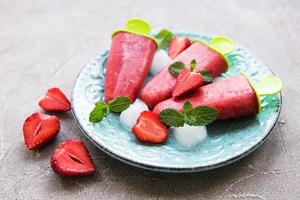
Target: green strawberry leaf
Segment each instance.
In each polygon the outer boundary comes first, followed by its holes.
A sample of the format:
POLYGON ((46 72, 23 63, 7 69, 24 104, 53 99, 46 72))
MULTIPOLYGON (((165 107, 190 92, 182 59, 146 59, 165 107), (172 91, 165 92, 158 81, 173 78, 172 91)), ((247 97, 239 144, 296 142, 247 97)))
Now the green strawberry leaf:
POLYGON ((102 121, 103 117, 107 116, 109 112, 109 108, 104 102, 100 101, 96 103, 94 108, 91 112, 89 116, 89 121, 93 123, 97 123, 102 121))
POLYGON ((121 97, 117 97, 109 102, 108 105, 110 111, 114 112, 119 113, 125 110, 129 107, 132 102, 128 97, 124 96, 119 96, 121 97))
POLYGON ((208 73, 208 71, 204 69, 197 72, 201 74, 204 81, 208 83, 214 82, 213 81, 213 77, 209 71, 208 73))
POLYGON ((161 111, 159 115, 162 122, 163 121, 166 125, 171 126, 178 127, 183 126, 185 122, 184 117, 184 115, 180 112, 174 109, 166 109, 162 111, 161 111))
POLYGON ((180 73, 185 67, 185 64, 183 62, 179 61, 178 62, 174 62, 174 63, 170 65, 168 69, 169 69, 169 73, 170 71, 171 73, 176 75, 180 73))
POLYGON ((185 117, 186 122, 188 125, 195 126, 203 126, 215 121, 216 118, 218 114, 218 110, 215 109, 211 107, 205 106, 200 106, 193 108, 185 117))
POLYGON ((173 33, 166 29, 162 29, 160 32, 155 35, 154 36, 155 40, 156 39, 158 43, 158 49, 162 49, 166 50, 169 46, 169 44, 173 37, 173 33))
POLYGON ((194 58, 190 63, 190 71, 192 71, 193 72, 197 65, 196 61, 194 58))
POLYGON ((186 101, 183 106, 183 112, 185 115, 189 115, 187 114, 193 109, 192 104, 188 101, 186 101))

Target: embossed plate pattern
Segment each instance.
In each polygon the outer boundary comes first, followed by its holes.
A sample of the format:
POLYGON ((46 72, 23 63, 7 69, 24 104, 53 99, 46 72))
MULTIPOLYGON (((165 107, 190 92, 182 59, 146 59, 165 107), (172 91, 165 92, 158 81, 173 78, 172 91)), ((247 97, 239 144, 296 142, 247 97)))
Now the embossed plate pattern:
MULTIPOLYGON (((129 164, 146 169, 167 172, 191 172, 202 171, 226 165, 233 162, 250 153, 262 143, 270 133, 272 129, 275 125, 279 115, 281 106, 281 95, 262 97, 262 111, 259 115, 217 122, 208 126, 208 137, 204 142, 189 150, 184 149, 177 145, 171 133, 167 142, 163 145, 147 145, 139 143, 135 138, 131 132, 122 127, 120 123, 118 114, 111 114, 100 123, 94 124, 88 121, 89 114, 96 102, 103 98, 105 69, 108 50, 98 54, 92 59, 86 65, 79 74, 75 82, 72 99, 73 113, 80 127, 88 138, 103 151, 116 158, 129 164)), ((272 74, 271 70, 251 53, 241 46, 237 44, 233 52, 227 56, 231 66, 229 70, 220 77, 218 79, 234 76, 242 72, 246 73, 255 82, 267 74, 272 74)), ((205 34, 180 34, 181 35, 185 35, 192 39, 196 39, 208 42, 212 37, 205 34)))

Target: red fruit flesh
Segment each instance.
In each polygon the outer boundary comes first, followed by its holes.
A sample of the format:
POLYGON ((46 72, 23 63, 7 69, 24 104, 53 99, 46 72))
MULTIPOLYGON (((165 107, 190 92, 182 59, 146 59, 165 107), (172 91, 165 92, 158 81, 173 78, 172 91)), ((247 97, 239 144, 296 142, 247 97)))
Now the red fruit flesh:
POLYGON ((149 81, 145 85, 142 89, 140 95, 141 100, 147 104, 149 108, 153 108, 158 103, 172 97, 172 92, 176 84, 176 79, 177 77, 170 73, 168 69, 169 65, 175 62, 179 61, 183 62, 188 67, 191 60, 195 59, 197 63, 197 68, 196 66, 195 71, 199 71, 204 69, 208 71, 214 77, 218 76, 222 73, 227 69, 227 63, 223 56, 208 47, 204 44, 200 42, 195 42, 188 48, 181 53, 174 59, 162 70, 149 81))
POLYGON ((70 102, 59 88, 50 88, 47 92, 45 97, 39 102, 39 106, 45 110, 48 111, 69 111, 71 108, 71 104, 70 102))
POLYGON ((133 126, 132 131, 133 133, 139 141, 144 142, 153 143, 157 144, 165 142, 168 136, 168 130, 166 126, 161 122, 159 116, 154 113, 150 111, 145 111, 143 112, 142 112, 137 121, 137 123, 133 126))
POLYGON ((188 69, 186 68, 178 75, 175 87, 172 93, 173 98, 174 97, 177 97, 187 93, 201 86, 203 83, 202 75, 199 73, 192 72, 188 69))
POLYGON ((105 79, 105 101, 107 102, 117 97, 122 96, 126 96, 133 101, 135 100, 144 82, 151 67, 152 62, 156 51, 156 45, 154 41, 146 37, 132 33, 124 32, 118 32, 113 36, 110 50, 109 55, 107 61, 107 69, 105 79))
POLYGON ((169 57, 174 58, 187 48, 191 45, 191 40, 190 42, 189 38, 185 37, 180 37, 177 36, 173 37, 170 43, 169 49, 168 53, 169 57))
POLYGON ((51 158, 51 166, 55 173, 62 175, 71 176, 76 176, 87 175, 92 173, 96 170, 95 169, 93 162, 87 148, 86 147, 82 141, 73 139, 72 140, 68 140, 61 144, 55 151, 52 155, 51 158))
POLYGON ((243 75, 238 76, 214 82, 210 84, 200 87, 194 91, 189 94, 176 98, 171 98, 161 102, 154 107, 153 112, 158 114, 166 108, 170 108, 182 111, 184 103, 188 101, 194 106, 192 107, 201 106, 209 106, 214 108, 219 111, 217 118, 218 120, 235 118, 249 115, 257 113, 258 109, 258 104, 256 95, 254 91, 248 81, 243 75))
POLYGON ((60 128, 60 124, 59 119, 55 116, 48 115, 39 113, 34 113, 26 119, 23 125, 23 132, 25 143, 28 149, 32 150, 37 149, 54 139, 59 132, 60 128))

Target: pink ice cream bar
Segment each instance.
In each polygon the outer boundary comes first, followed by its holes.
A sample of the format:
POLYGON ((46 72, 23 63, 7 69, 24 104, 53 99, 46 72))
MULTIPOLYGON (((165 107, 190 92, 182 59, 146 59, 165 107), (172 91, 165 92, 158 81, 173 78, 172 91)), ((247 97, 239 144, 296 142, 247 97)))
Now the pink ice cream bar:
MULTIPOLYGON (((155 41, 149 37, 145 36, 145 34, 139 34, 133 31, 119 30, 113 35, 112 42, 107 62, 107 69, 105 79, 105 101, 109 101, 117 97, 122 96, 126 96, 133 101, 136 99, 137 95, 145 80, 150 69, 157 46, 155 41)), ((150 27, 145 27, 148 28, 147 32, 150 32, 150 27)), ((133 22, 132 21, 127 22, 127 27, 129 22, 133 22)), ((137 22, 141 23, 141 19, 137 22)), ((145 25, 149 26, 148 24, 145 25)))
POLYGON ((153 108, 158 103, 171 97, 171 95, 176 83, 176 76, 170 73, 168 69, 169 65, 175 62, 180 61, 184 63, 188 66, 191 60, 195 59, 197 63, 196 71, 202 70, 204 69, 208 71, 214 77, 218 76, 227 70, 228 66, 227 62, 223 55, 214 50, 206 45, 200 42, 194 42, 191 46, 184 51, 172 60, 172 62, 167 66, 158 74, 151 79, 142 89, 141 92, 140 97, 149 107, 153 108))
POLYGON ((218 120, 225 119, 235 118, 249 115, 253 114, 258 113, 259 109, 259 103, 257 95, 251 84, 244 75, 240 75, 235 77, 224 80, 221 80, 205 86, 201 87, 192 93, 186 96, 179 98, 171 98, 164 101, 156 105, 153 111, 158 114, 163 110, 167 108, 172 108, 177 110, 182 111, 184 102, 188 101, 194 106, 209 106, 214 108, 219 111, 217 118, 218 120))

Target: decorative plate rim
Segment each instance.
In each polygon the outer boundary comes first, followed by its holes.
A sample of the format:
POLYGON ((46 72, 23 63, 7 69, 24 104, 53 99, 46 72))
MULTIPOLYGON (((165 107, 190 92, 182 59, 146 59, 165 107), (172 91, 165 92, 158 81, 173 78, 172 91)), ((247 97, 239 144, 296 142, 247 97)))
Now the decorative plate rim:
MULTIPOLYGON (((272 125, 263 139, 259 141, 255 144, 250 149, 246 149, 245 151, 240 153, 240 155, 237 155, 231 158, 226 160, 226 159, 222 161, 212 165, 207 166, 191 167, 165 167, 157 165, 150 165, 140 162, 122 157, 114 153, 100 145, 91 137, 89 135, 84 129, 79 122, 77 118, 76 114, 72 108, 72 113, 76 122, 81 130, 88 139, 96 146, 105 153, 106 153, 116 159, 125 163, 129 165, 133 165, 140 168, 159 172, 176 173, 186 173, 199 172, 214 169, 221 167, 223 167, 233 163, 248 155, 254 151, 263 143, 264 143, 276 125, 281 112, 282 101, 282 97, 281 93, 280 93, 278 113, 275 120, 272 125)), ((72 105, 73 103, 73 94, 72 96, 72 105)))
MULTIPOLYGON (((248 155, 259 147, 268 137, 276 125, 278 121, 281 112, 282 104, 282 95, 280 91, 279 95, 278 102, 278 107, 275 119, 266 131, 265 130, 266 134, 259 140, 249 148, 239 152, 240 153, 229 158, 218 161, 216 163, 205 166, 202 165, 189 167, 183 167, 177 166, 171 167, 152 164, 149 164, 125 157, 119 155, 104 147, 93 139, 89 134, 83 127, 79 122, 79 118, 73 108, 74 104, 74 90, 80 75, 87 65, 86 63, 82 68, 77 75, 73 85, 71 100, 72 104, 72 114, 75 120, 79 127, 87 138, 96 146, 101 150, 116 159, 130 165, 144 169, 149 170, 160 172, 175 173, 186 173, 199 172, 214 169, 228 165, 248 155)), ((271 72, 274 76, 274 73, 270 67, 261 61, 271 72)), ((246 48, 242 46, 242 48, 250 52, 254 56, 257 58, 257 56, 246 48)), ((194 33, 191 35, 199 35, 194 33)), ((183 32, 178 34, 184 34, 183 32)), ((204 34, 206 33, 201 33, 204 34)))

